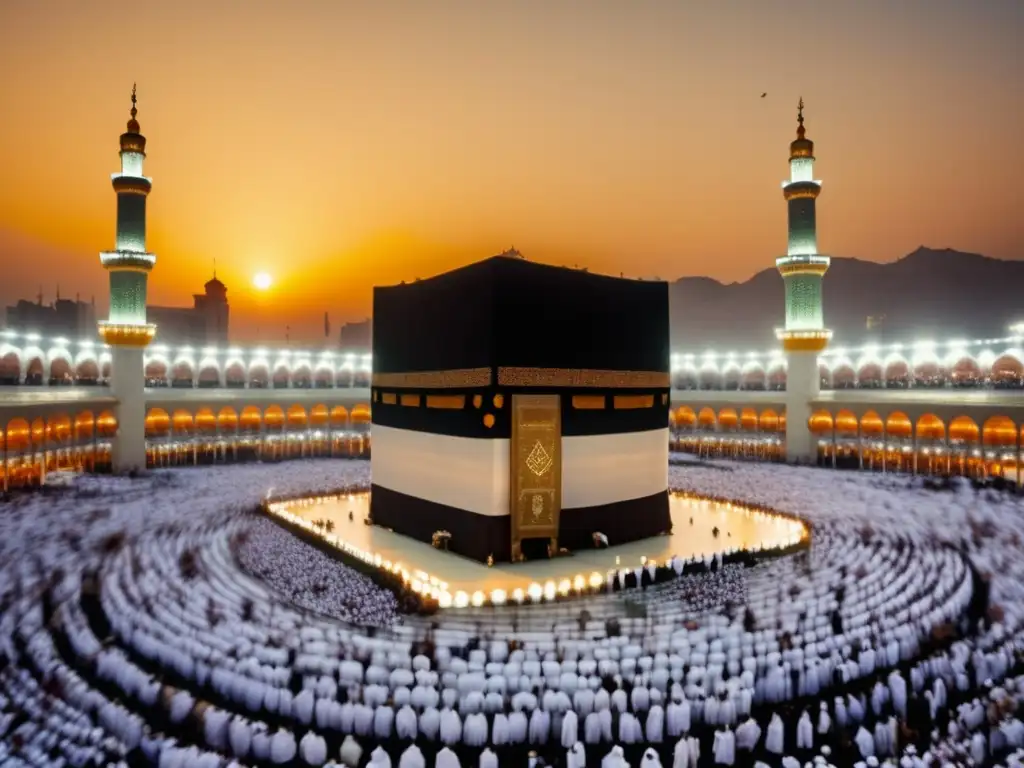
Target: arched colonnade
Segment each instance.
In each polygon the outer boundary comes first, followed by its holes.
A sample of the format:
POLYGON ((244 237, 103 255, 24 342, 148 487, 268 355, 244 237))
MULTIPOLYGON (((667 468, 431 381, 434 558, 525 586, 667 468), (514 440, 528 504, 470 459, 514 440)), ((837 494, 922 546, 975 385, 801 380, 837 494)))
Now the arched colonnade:
MULTIPOLYGON (((1015 418, 989 409, 969 408, 962 411, 950 406, 935 408, 919 405, 914 408, 818 408, 812 413, 807 426, 817 440, 819 463, 829 466, 935 475, 958 475, 983 478, 1001 476, 1019 483, 1024 465, 1020 452, 1024 442, 1024 416, 1015 418)), ((767 460, 785 459, 785 409, 724 406, 720 407, 679 405, 670 410, 670 430, 673 448, 700 455, 767 460)))
POLYGON ((145 426, 148 465, 155 466, 207 463, 250 459, 263 460, 324 456, 361 456, 370 454, 370 405, 365 403, 329 406, 321 403, 308 406, 300 404, 285 406, 274 404, 213 407, 201 406, 151 407, 147 412, 145 426))

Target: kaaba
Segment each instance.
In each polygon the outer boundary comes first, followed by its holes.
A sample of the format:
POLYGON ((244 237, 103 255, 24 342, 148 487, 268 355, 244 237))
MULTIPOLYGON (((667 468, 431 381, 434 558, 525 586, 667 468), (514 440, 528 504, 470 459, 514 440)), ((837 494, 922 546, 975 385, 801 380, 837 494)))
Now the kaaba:
POLYGON ((479 561, 519 561, 527 554, 594 547, 594 532, 602 532, 613 545, 657 535, 671 528, 668 495, 669 325, 668 286, 663 282, 616 278, 531 262, 515 254, 496 256, 428 279, 373 289, 372 472, 371 515, 373 523, 428 543, 443 531, 449 550, 479 561))

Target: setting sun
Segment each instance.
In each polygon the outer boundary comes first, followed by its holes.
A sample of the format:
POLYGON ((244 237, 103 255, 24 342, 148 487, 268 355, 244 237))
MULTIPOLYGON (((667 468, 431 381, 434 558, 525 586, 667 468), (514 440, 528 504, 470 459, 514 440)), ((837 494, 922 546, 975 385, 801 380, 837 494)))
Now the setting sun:
POLYGON ((255 274, 252 280, 254 287, 259 290, 266 290, 270 288, 272 284, 272 278, 267 272, 260 272, 255 274))

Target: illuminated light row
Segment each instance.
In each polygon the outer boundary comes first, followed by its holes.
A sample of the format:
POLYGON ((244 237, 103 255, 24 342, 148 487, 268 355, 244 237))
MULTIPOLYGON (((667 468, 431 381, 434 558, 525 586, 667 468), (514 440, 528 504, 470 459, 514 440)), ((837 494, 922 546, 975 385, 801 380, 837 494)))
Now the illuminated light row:
MULTIPOLYGON (((1001 338, 964 340, 950 340, 941 344, 926 339, 912 344, 894 343, 886 345, 866 344, 860 347, 838 347, 830 349, 821 359, 827 361, 853 355, 860 355, 866 357, 876 357, 886 353, 901 353, 908 350, 920 355, 937 355, 939 347, 944 347, 948 354, 967 353, 975 348, 981 347, 987 352, 989 347, 1000 345, 1016 345, 1024 343, 1024 334, 1001 338)), ((679 368, 681 363, 692 363, 699 358, 704 363, 715 363, 721 357, 728 363, 744 359, 751 362, 755 362, 765 359, 784 359, 782 349, 772 349, 765 352, 752 351, 741 353, 735 351, 721 352, 709 350, 702 353, 688 352, 675 352, 670 355, 673 368, 679 368)), ((791 331, 790 334, 808 333, 808 331, 791 331)))
MULTIPOLYGON (((471 594, 463 590, 449 591, 449 583, 418 568, 411 572, 400 562, 393 562, 380 554, 363 549, 343 539, 334 533, 326 533, 317 528, 310 519, 295 513, 290 509, 314 506, 329 502, 354 501, 355 493, 342 493, 282 501, 271 501, 269 490, 265 507, 267 512, 316 536, 348 555, 374 567, 399 577, 405 586, 422 597, 436 601, 441 608, 481 607, 485 605, 502 606, 510 601, 506 590, 494 589, 488 595, 479 589, 471 594)), ((741 514, 759 521, 770 522, 781 528, 782 542, 769 547, 758 544, 746 549, 734 547, 719 551, 724 557, 742 551, 757 553, 786 549, 807 541, 809 537, 808 527, 797 519, 777 513, 673 490, 672 494, 701 505, 706 509, 712 503, 723 513, 741 514)), ((617 567, 602 574, 596 570, 587 576, 581 573, 573 577, 547 581, 543 585, 535 581, 525 589, 517 588, 512 591, 511 601, 520 605, 528 598, 535 603, 543 601, 551 602, 575 594, 601 593, 606 583, 615 576, 623 578, 633 571, 628 568, 617 567)), ((661 563, 643 556, 639 560, 640 566, 670 567, 670 558, 661 563)), ((616 566, 622 565, 616 556, 616 566)))
MULTIPOLYGON (((164 355, 190 355, 196 352, 212 357, 223 355, 229 358, 240 358, 247 355, 253 358, 285 360, 296 363, 337 362, 340 358, 343 366, 354 366, 358 361, 362 370, 372 369, 372 355, 326 351, 312 352, 297 350, 273 350, 261 347, 253 349, 234 347, 223 349, 212 347, 195 348, 189 345, 172 348, 165 344, 156 343, 149 347, 149 352, 164 355)), ((847 356, 879 357, 884 353, 899 353, 909 350, 919 354, 938 354, 939 347, 945 347, 948 354, 969 353, 973 348, 1024 343, 1024 325, 1021 326, 1022 334, 1003 338, 964 340, 953 340, 939 344, 933 341, 921 341, 911 344, 895 343, 886 345, 868 344, 858 347, 834 347, 819 359, 826 363, 847 356)), ((743 353, 734 351, 720 352, 709 350, 702 353, 686 352, 671 353, 671 369, 682 370, 699 359, 703 365, 714 365, 721 357, 726 363, 745 361, 749 363, 758 363, 763 360, 784 362, 783 349, 777 348, 764 352, 750 351, 743 353)), ((21 339, 36 344, 44 341, 43 336, 35 332, 22 332, 6 329, 0 332, 0 338, 11 340, 21 339)), ((72 343, 67 338, 57 337, 47 341, 51 348, 68 351, 72 343)), ((74 343, 81 349, 110 348, 101 342, 86 339, 74 343)), ((789 335, 822 333, 813 331, 790 331, 789 335)))

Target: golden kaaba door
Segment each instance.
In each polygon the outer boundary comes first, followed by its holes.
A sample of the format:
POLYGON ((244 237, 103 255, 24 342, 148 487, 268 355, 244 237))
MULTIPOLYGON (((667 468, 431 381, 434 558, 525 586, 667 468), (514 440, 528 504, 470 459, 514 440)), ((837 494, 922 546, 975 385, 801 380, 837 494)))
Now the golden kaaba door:
POLYGON ((561 499, 561 432, 559 395, 517 395, 512 396, 510 489, 511 541, 512 561, 516 562, 523 559, 521 544, 523 539, 549 538, 549 555, 556 555, 561 499))

